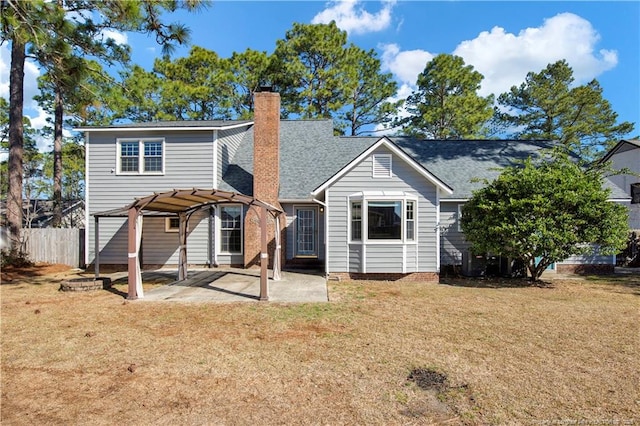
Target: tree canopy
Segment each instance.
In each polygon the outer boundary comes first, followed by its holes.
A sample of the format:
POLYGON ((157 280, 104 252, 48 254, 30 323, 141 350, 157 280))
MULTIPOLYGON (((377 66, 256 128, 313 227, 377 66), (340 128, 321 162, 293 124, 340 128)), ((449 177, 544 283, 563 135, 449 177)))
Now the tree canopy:
POLYGON ((628 122, 618 123, 618 115, 613 111, 609 102, 603 98, 602 89, 598 81, 594 79, 584 85, 574 86, 573 70, 564 59, 549 65, 539 73, 529 72, 521 85, 512 87, 509 92, 502 94, 498 97, 498 119, 515 130, 513 137, 527 139, 545 139, 558 141, 586 158, 591 159, 599 152, 611 146, 633 130, 633 124, 628 122))
POLYGON ((407 99, 405 105, 409 116, 399 120, 403 133, 421 138, 450 139, 478 138, 482 136, 484 128, 493 113, 492 105, 493 97, 482 97, 478 95, 483 76, 470 65, 466 65, 461 57, 445 54, 440 54, 427 63, 423 72, 417 77, 417 89, 407 99))
POLYGON ((609 190, 603 189, 603 174, 600 168, 584 169, 569 155, 558 150, 552 153, 549 158, 528 159, 522 165, 505 168, 498 178, 474 193, 472 197, 462 208, 461 226, 466 238, 471 242, 473 253, 489 253, 523 260, 528 269, 532 280, 537 280, 545 269, 551 264, 565 259, 572 255, 588 253, 597 245, 601 254, 614 254, 625 245, 628 229, 626 208, 620 204, 608 201, 609 190))
MULTIPOLYGON (((182 24, 164 24, 159 16, 165 11, 174 11, 179 8, 193 10, 205 4, 198 0, 178 2, 168 0, 102 1, 54 1, 34 0, 26 2, 15 0, 5 0, 0 3, 1 12, 0 43, 9 42, 11 47, 9 118, 9 184, 7 196, 7 218, 12 252, 18 252, 20 245, 20 229, 22 225, 22 208, 23 184, 22 180, 24 139, 23 132, 24 70, 27 53, 49 74, 48 78, 54 92, 55 130, 54 174, 56 182, 61 183, 61 155, 64 94, 72 91, 84 74, 85 56, 108 62, 122 58, 127 49, 119 46, 111 39, 103 36, 105 30, 111 29, 154 34, 166 53, 177 43, 187 42, 189 30, 182 24)), ((61 187, 55 190, 59 202, 61 187)))

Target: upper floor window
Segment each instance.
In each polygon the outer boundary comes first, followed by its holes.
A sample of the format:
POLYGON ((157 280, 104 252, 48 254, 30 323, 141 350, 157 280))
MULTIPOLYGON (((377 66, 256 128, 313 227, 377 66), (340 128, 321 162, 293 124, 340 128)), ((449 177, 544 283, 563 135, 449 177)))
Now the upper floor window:
POLYGON ((118 174, 164 174, 164 139, 119 139, 117 142, 117 166, 118 174))

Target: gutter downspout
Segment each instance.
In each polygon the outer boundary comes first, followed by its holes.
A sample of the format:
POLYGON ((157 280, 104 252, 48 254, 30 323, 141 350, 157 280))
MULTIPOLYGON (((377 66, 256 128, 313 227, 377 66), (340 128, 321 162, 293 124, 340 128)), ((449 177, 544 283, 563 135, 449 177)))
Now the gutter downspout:
POLYGON ((329 268, 329 254, 328 233, 329 235, 328 228, 328 224, 329 214, 326 203, 312 197, 312 201, 320 205, 324 208, 324 235, 325 257, 325 276, 328 276, 329 268))
POLYGON ((218 139, 218 131, 213 129, 213 160, 212 158, 213 164, 213 188, 218 190, 218 172, 219 174, 218 165, 218 146, 219 148, 218 139))

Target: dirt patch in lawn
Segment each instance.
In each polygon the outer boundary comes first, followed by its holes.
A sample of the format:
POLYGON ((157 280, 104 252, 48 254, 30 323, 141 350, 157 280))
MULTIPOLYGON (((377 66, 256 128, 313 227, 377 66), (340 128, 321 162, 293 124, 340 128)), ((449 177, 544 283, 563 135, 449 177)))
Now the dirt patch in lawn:
MULTIPOLYGON (((29 279, 0 287, 2 340, 1 424, 211 424, 292 424, 470 424, 623 424, 640 420, 640 340, 640 283, 631 278, 620 281, 611 278, 558 279, 543 287, 493 285, 485 286, 379 282, 330 282, 330 303, 314 304, 241 303, 217 304, 172 304, 126 301, 119 295, 104 290, 88 293, 59 292, 53 278, 36 285, 29 279)), ((116 283, 114 288, 126 293, 126 283, 116 283)))

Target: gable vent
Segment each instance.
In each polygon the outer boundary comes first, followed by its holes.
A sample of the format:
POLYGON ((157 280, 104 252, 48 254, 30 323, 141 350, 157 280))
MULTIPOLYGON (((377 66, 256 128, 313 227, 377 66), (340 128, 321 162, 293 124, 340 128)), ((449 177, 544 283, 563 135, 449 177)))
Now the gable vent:
POLYGON ((373 177, 392 177, 392 156, 389 154, 385 154, 383 155, 372 155, 373 163, 373 177))

